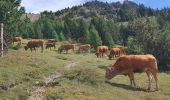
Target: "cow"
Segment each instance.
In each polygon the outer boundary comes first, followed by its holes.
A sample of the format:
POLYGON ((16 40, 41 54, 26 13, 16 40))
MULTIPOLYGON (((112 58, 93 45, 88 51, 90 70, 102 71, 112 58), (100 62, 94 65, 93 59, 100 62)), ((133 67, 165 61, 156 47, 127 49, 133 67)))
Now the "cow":
POLYGON ((157 75, 158 71, 157 62, 156 58, 152 55, 148 54, 149 55, 126 55, 118 58, 115 64, 112 65, 110 69, 108 68, 107 67, 105 76, 107 79, 111 79, 117 75, 127 75, 129 77, 131 86, 134 85, 136 88, 136 84, 134 78, 134 73, 137 73, 146 72, 149 82, 148 87, 148 92, 151 88, 151 84, 152 76, 153 76, 156 82, 156 88, 157 92, 159 90, 158 83, 158 79, 157 75))
POLYGON ((85 45, 80 45, 79 50, 79 52, 83 51, 81 52, 85 51, 87 51, 91 52, 89 50, 91 49, 91 45, 89 44, 83 44, 85 45))
POLYGON ((41 52, 43 52, 43 48, 44 42, 43 40, 37 40, 39 41, 33 40, 32 40, 28 42, 26 46, 24 46, 25 50, 28 50, 30 47, 31 53, 33 48, 36 52, 36 47, 41 47, 41 52))
POLYGON ((113 56, 114 59, 115 57, 119 57, 121 54, 121 49, 119 48, 113 48, 110 50, 110 54, 108 56, 110 61, 111 60, 113 56))
POLYGON ((51 47, 54 47, 54 50, 56 48, 55 43, 46 43, 46 49, 50 48, 51 51, 51 47))
POLYGON ((96 54, 97 58, 102 56, 103 57, 104 52, 106 54, 108 50, 108 46, 98 46, 96 50, 95 56, 96 54))
POLYGON ((14 37, 12 42, 13 42, 14 45, 14 42, 18 42, 21 43, 22 37, 18 36, 16 36, 17 37, 14 37))
POLYGON ((65 45, 61 45, 58 49, 59 54, 60 53, 64 50, 66 51, 67 54, 68 52, 68 50, 72 49, 74 53, 74 45, 72 44, 63 44, 65 45))
POLYGON ((46 44, 46 49, 50 48, 51 51, 51 47, 54 47, 55 50, 56 46, 56 40, 54 39, 48 39, 48 42, 46 44))

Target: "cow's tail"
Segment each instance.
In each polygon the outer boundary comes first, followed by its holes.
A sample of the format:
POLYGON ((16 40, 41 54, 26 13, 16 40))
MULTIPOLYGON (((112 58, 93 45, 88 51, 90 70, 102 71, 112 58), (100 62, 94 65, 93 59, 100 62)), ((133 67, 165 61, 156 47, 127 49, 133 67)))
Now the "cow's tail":
POLYGON ((156 58, 154 62, 156 70, 158 73, 158 66, 156 58))

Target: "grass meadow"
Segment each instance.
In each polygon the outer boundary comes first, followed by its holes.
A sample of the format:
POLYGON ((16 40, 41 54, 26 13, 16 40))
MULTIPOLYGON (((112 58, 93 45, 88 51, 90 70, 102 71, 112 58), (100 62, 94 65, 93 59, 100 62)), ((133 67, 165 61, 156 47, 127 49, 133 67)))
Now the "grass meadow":
MULTIPOLYGON (((46 87, 42 100, 126 100, 168 100, 170 97, 170 72, 159 72, 158 76, 159 78, 160 92, 146 92, 135 88, 130 86, 129 80, 127 76, 117 76, 109 81, 105 79, 105 69, 109 66, 115 62, 115 60, 110 60, 106 57, 98 58, 92 53, 75 54, 69 50, 69 54, 61 53, 63 54, 58 54, 57 50, 52 49, 50 50, 44 50, 44 53, 41 53, 40 50, 31 52, 30 50, 26 51, 22 48, 28 40, 24 40, 19 50, 10 49, 5 57, 0 58, 0 100, 27 100, 28 97, 34 89, 33 86, 35 86, 36 82, 42 82, 44 78, 57 73, 61 73, 62 75, 58 84, 51 86, 46 87), (68 68, 64 67, 71 63, 76 63, 75 66, 68 68)), ((148 81, 146 74, 142 73, 143 74, 135 74, 135 79, 138 86, 141 88, 147 89, 148 81)), ((155 82, 153 79, 152 86, 153 91, 155 87, 155 82)), ((57 44, 57 47, 61 44, 57 44)))

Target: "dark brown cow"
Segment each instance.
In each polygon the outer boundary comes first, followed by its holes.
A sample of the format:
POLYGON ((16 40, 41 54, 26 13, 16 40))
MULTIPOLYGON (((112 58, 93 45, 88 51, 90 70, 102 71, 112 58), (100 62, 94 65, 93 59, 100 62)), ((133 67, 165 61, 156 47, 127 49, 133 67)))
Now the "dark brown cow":
POLYGON ((158 80, 157 75, 158 71, 157 62, 156 58, 152 55, 130 55, 126 56, 123 56, 119 58, 118 59, 115 64, 111 66, 111 69, 108 68, 106 71, 106 77, 107 79, 111 79, 117 75, 127 75, 129 77, 131 86, 133 83, 135 87, 136 85, 134 78, 134 73, 137 73, 146 72, 147 75, 149 80, 148 89, 149 91, 151 87, 151 83, 152 77, 153 76, 156 82, 156 90, 158 90, 159 89, 158 84, 158 80))
POLYGON ((18 42, 21 43, 21 41, 22 37, 18 36, 13 38, 13 45, 14 43, 14 42, 18 42))
POLYGON ((51 47, 54 47, 54 50, 56 48, 55 43, 46 43, 46 49, 50 48, 51 51, 51 47))
POLYGON ((66 45, 62 45, 58 48, 58 52, 61 53, 64 49, 66 52, 67 54, 68 52, 68 50, 72 49, 74 53, 74 45, 72 44, 64 44, 66 45))
POLYGON ((28 50, 30 47, 31 53, 33 48, 36 52, 36 47, 41 47, 41 52, 43 52, 43 48, 44 42, 43 40, 37 40, 39 41, 33 40, 32 40, 28 42, 26 46, 24 46, 25 50, 28 50))
POLYGON ((85 51, 85 52, 89 51, 90 52, 89 50, 91 49, 91 45, 89 44, 83 44, 85 45, 80 45, 79 50, 79 52, 83 51, 81 52, 85 51))
POLYGON ((98 46, 96 50, 95 56, 96 54, 97 57, 101 57, 102 56, 103 57, 104 52, 106 54, 108 50, 108 46, 98 46))
POLYGON ((50 48, 51 51, 51 47, 54 47, 55 50, 56 46, 56 40, 54 39, 48 39, 48 42, 46 44, 46 49, 50 48))

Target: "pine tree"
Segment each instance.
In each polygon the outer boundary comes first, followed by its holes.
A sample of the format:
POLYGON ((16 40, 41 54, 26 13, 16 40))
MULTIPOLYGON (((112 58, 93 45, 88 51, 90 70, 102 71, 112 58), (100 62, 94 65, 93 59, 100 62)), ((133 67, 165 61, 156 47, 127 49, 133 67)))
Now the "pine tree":
POLYGON ((86 30, 85 35, 84 43, 90 44, 91 43, 90 40, 90 35, 89 30, 86 30))
POLYGON ((94 26, 94 25, 91 24, 89 29, 90 35, 90 44, 91 44, 93 48, 97 48, 97 46, 102 45, 102 41, 97 31, 94 26))
POLYGON ((112 47, 113 47, 114 44, 113 39, 111 35, 112 34, 106 33, 105 36, 105 42, 107 46, 112 47))
POLYGON ((64 32, 60 32, 59 37, 60 42, 61 41, 65 41, 66 39, 63 33, 64 32))
POLYGON ((54 37, 54 38, 56 41, 60 41, 59 36, 55 30, 52 32, 52 33, 54 37))

